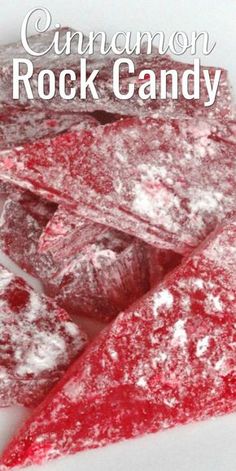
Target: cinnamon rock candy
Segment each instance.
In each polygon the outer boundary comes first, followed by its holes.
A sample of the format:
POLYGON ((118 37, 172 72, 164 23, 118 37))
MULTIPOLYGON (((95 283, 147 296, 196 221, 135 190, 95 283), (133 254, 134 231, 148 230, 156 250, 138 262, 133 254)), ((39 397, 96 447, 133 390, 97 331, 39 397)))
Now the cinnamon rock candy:
MULTIPOLYGON (((76 112, 87 111, 92 112, 99 110, 122 115, 146 116, 152 114, 156 116, 182 117, 207 116, 209 111, 212 117, 220 119, 228 118, 232 115, 231 104, 231 97, 226 70, 210 67, 200 67, 199 71, 200 83, 200 99, 186 99, 180 85, 184 73, 194 66, 172 60, 169 56, 161 56, 154 47, 151 54, 147 54, 143 49, 139 55, 120 56, 124 59, 132 59, 134 66, 134 71, 130 72, 126 64, 119 69, 119 89, 122 94, 126 94, 130 86, 135 86, 131 99, 120 100, 114 92, 113 82, 114 66, 117 56, 112 53, 102 55, 99 49, 99 41, 94 41, 94 51, 91 55, 88 49, 83 55, 78 54, 76 35, 72 41, 70 54, 66 54, 65 50, 58 56, 52 47, 45 55, 35 57, 27 53, 21 43, 7 45, 0 48, 0 103, 5 106, 16 106, 16 101, 12 99, 13 81, 13 59, 17 57, 23 61, 19 67, 20 73, 25 75, 29 66, 24 63, 24 59, 32 61, 33 70, 28 82, 31 93, 30 100, 24 85, 19 86, 19 94, 17 102, 17 106, 39 109, 48 108, 50 101, 50 110, 61 112, 68 110, 76 112), (44 100, 42 96, 40 98, 38 83, 40 70, 51 69, 55 79, 55 96, 48 100, 44 100), (178 75, 178 99, 171 98, 172 84, 171 79, 165 79, 166 95, 163 100, 158 93, 162 85, 161 74, 162 70, 166 71, 174 69, 178 75), (209 76, 209 81, 212 85, 219 70, 221 74, 216 99, 208 111, 205 105, 209 100, 209 92, 206 85, 205 72, 209 76), (148 94, 150 74, 151 70, 156 79, 155 88, 157 96, 152 99, 144 99, 140 93, 140 86, 146 82, 146 92, 148 94), (64 78, 64 88, 67 95, 74 93, 74 98, 70 100, 61 98, 61 91, 59 86, 61 73, 65 70, 72 70, 75 74, 75 81, 68 73, 64 78), (94 71, 98 71, 92 87, 86 91, 86 99, 83 98, 86 78, 94 75, 94 71), (85 71, 81 63, 81 59, 86 60, 85 71), (94 95, 93 87, 97 91, 94 95)), ((46 51, 53 40, 55 33, 59 33, 59 47, 61 51, 69 34, 73 35, 74 31, 69 28, 61 28, 32 36, 28 39, 31 49, 37 53, 46 51)), ((194 82, 193 75, 189 74, 189 93, 193 92, 194 82)), ((46 94, 50 88, 48 75, 44 82, 44 88, 46 94)))
POLYGON ((97 120, 93 117, 83 113, 54 113, 49 110, 18 110, 17 108, 9 109, 5 107, 0 108, 0 150, 20 145, 38 139, 58 134, 68 129, 74 128, 78 129, 83 126, 85 128, 90 126, 94 126, 97 124, 97 120))
POLYGON ((56 388, 33 414, 6 449, 1 461, 1 470, 41 463, 45 461, 141 435, 231 412, 236 411, 236 359, 235 343, 236 289, 235 264, 236 260, 236 220, 232 219, 219 228, 189 257, 159 285, 118 317, 113 324, 103 331, 69 370, 56 388))
POLYGON ((0 271, 0 297, 1 301, 0 336, 0 406, 4 407, 16 404, 33 407, 38 404, 52 387, 61 377, 71 362, 83 349, 86 343, 86 336, 77 325, 73 323, 67 313, 57 306, 55 302, 37 293, 22 279, 16 276, 1 266, 0 271))
POLYGON ((37 278, 48 280, 52 278, 57 271, 57 267, 53 261, 51 254, 42 255, 38 253, 38 241, 43 230, 47 223, 53 215, 56 209, 55 205, 47 201, 45 201, 33 195, 29 192, 24 192, 18 193, 15 188, 15 194, 11 193, 7 198, 4 204, 1 217, 0 230, 0 246, 2 251, 24 270, 31 275, 37 278))
POLYGON ((61 206, 59 207, 53 216, 52 216, 40 237, 39 244, 39 253, 45 253, 50 252, 55 261, 60 261, 63 253, 63 260, 67 260, 76 255, 86 246, 92 243, 96 242, 97 237, 108 229, 102 225, 94 223, 68 210, 61 206))
POLYGON ((63 205, 70 207, 83 217, 128 233, 160 248, 184 254, 189 252, 201 242, 224 218, 234 210, 236 200, 235 121, 224 124, 217 122, 197 120, 159 119, 146 118, 142 119, 130 118, 83 132, 68 132, 50 139, 40 140, 24 146, 6 151, 1 155, 0 168, 0 178, 8 180, 63 205))
POLYGON ((60 208, 54 214, 55 206, 38 198, 26 191, 16 200, 9 198, 5 202, 1 219, 0 234, 0 249, 5 253, 24 270, 33 276, 40 279, 48 296, 55 297, 58 304, 71 314, 77 317, 83 315, 106 321, 111 319, 142 295, 157 281, 161 281, 166 274, 180 262, 181 258, 172 252, 157 250, 138 240, 117 231, 98 226, 94 233, 95 225, 60 208), (48 236, 48 226, 52 231, 48 240, 49 245, 43 253, 39 253, 38 248, 42 235, 48 236), (80 232, 82 226, 93 240, 84 238, 85 234, 80 232), (70 231, 67 224, 69 218, 75 232, 70 231), (66 233, 67 246, 65 246, 63 237, 66 233), (18 237, 14 237, 17 231, 18 237))

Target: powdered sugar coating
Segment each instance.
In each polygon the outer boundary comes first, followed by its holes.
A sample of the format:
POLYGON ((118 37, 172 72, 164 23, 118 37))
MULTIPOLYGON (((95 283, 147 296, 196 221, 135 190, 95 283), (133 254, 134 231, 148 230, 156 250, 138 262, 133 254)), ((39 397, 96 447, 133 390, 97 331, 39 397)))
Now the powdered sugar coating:
POLYGON ((0 349, 0 375, 1 379, 0 390, 0 403, 1 407, 17 404, 28 406, 37 405, 51 388, 59 379, 70 363, 84 348, 86 341, 86 336, 77 325, 72 322, 68 315, 51 300, 37 293, 22 279, 17 277, 4 268, 0 266, 0 300, 1 304, 0 325, 1 340, 0 349))
POLYGON ((156 120, 149 118, 141 120, 132 118, 123 120, 82 133, 69 132, 51 139, 42 140, 3 154, 0 164, 0 176, 58 202, 68 204, 82 216, 131 234, 159 247, 181 253, 186 253, 199 244, 215 226, 235 209, 236 169, 234 134, 232 123, 224 124, 199 120, 156 120), (117 151, 123 160, 117 157, 117 151))
POLYGON ((84 129, 97 125, 96 119, 91 116, 81 113, 54 113, 49 110, 26 110, 10 109, 6 108, 0 108, 0 150, 19 145, 38 139, 58 134, 68 129, 73 129, 82 125, 84 129))
POLYGON ((26 192, 19 193, 15 191, 15 194, 12 193, 5 201, 0 221, 0 244, 1 250, 5 253, 24 270, 31 275, 45 280, 45 284, 54 276, 58 269, 49 254, 38 254, 38 241, 43 229, 53 214, 56 208, 54 204, 42 200, 36 196, 26 192))
POLYGON ((103 331, 67 373, 54 391, 35 412, 6 450, 2 459, 3 469, 38 463, 86 449, 105 445, 117 441, 156 431, 195 420, 201 420, 236 410, 235 386, 236 374, 236 334, 235 327, 236 305, 236 276, 232 268, 236 262, 236 219, 227 222, 160 284, 125 312, 120 314, 110 327, 103 331), (222 310, 215 309, 208 304, 209 297, 220 299, 222 310), (223 266, 220 255, 223 249, 225 253, 223 266))

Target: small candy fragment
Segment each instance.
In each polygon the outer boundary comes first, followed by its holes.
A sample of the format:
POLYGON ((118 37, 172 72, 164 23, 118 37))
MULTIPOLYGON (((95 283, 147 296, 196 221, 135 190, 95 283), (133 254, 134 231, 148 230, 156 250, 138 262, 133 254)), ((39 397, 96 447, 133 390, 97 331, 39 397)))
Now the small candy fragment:
POLYGON ((58 134, 70 128, 81 126, 85 129, 97 125, 97 120, 88 114, 78 113, 54 113, 50 111, 40 110, 35 111, 27 110, 23 111, 15 110, 11 112, 10 110, 0 108, 0 150, 19 145, 38 139, 58 134))
POLYGON ((236 195, 235 122, 224 124, 199 120, 170 120, 146 118, 142 120, 131 118, 122 120, 81 133, 68 132, 50 139, 41 140, 18 149, 12 149, 1 154, 0 167, 0 178, 9 180, 55 201, 70 206, 82 216, 126 232, 160 248, 184 254, 189 252, 202 241, 211 230, 235 209, 236 195))
MULTIPOLYGON (((166 250, 160 250, 122 233, 84 219, 60 206, 48 223, 40 238, 39 245, 41 252, 50 254, 56 263, 64 266, 54 278, 54 283, 58 284, 58 293, 56 297, 57 302, 69 312, 78 315, 78 306, 81 314, 107 321, 129 306, 155 284, 163 279, 165 275, 178 265, 182 258, 179 254, 166 250)), ((47 293, 47 285, 45 287, 47 293)))
POLYGON ((159 251, 136 239, 126 242, 122 250, 114 246, 114 242, 118 243, 120 238, 118 231, 111 231, 99 239, 85 251, 73 259, 71 263, 54 278, 54 282, 58 285, 58 293, 55 298, 57 303, 73 315, 78 315, 78 306, 80 314, 98 319, 104 322, 108 322, 120 312, 128 307, 151 288, 155 284, 163 280, 164 276, 181 262, 182 257, 170 251, 159 251), (113 248, 111 243, 113 240, 113 248))
POLYGON ((54 260, 58 262, 62 260, 66 262, 71 258, 75 257, 84 247, 92 243, 96 242, 98 236, 108 230, 105 226, 95 223, 77 215, 61 206, 60 206, 49 221, 42 234, 39 241, 39 253, 45 253, 50 252, 54 260))
MULTIPOLYGON (((83 239, 78 233, 78 243, 76 237, 76 231, 71 233, 73 241, 70 237, 70 232, 67 233, 67 244, 64 248, 63 237, 59 236, 54 249, 52 244, 50 249, 44 253, 38 253, 38 245, 41 234, 55 209, 54 204, 42 201, 30 193, 24 192, 15 200, 8 198, 4 205, 0 227, 0 248, 23 269, 33 276, 40 279, 47 295, 55 298, 58 304, 71 314, 77 317, 82 315, 92 317, 107 322, 149 290, 154 282, 161 281, 166 274, 180 262, 181 257, 176 254, 166 251, 162 251, 149 246, 141 241, 118 231, 101 228, 97 225, 99 230, 93 232, 94 223, 85 222, 84 226, 90 238, 82 249, 81 243, 83 239)), ((78 218, 61 208, 55 216, 65 215, 62 223, 66 221, 66 213, 75 229, 78 221, 82 223, 82 218, 78 218)))
MULTIPOLYGON (((150 289, 149 272, 149 267, 147 255, 147 245, 140 241, 132 239, 117 231, 107 231, 98 237, 95 243, 88 246, 63 269, 54 280, 58 286, 58 293, 55 298, 58 304, 65 308, 70 313, 76 315, 80 314, 98 319, 106 322, 109 321, 121 311, 126 308, 146 292, 150 289)), ((161 269, 158 265, 157 270, 161 269)))
POLYGON ((77 325, 73 323, 66 312, 57 306, 55 302, 37 293, 22 279, 0 266, 0 297, 1 307, 0 330, 0 408, 16 404, 27 406, 35 406, 40 402, 55 383, 59 380, 70 363, 84 348, 86 341, 86 336, 77 325))
POLYGON ((5 253, 24 270, 32 276, 46 280, 52 279, 58 269, 49 254, 38 254, 38 241, 43 229, 53 214, 56 208, 54 204, 43 200, 27 192, 16 193, 15 198, 11 195, 4 203, 0 224, 0 248, 5 253))
MULTIPOLYGON (((71 314, 78 315, 78 306, 80 314, 108 321, 121 311, 125 309, 151 288, 154 284, 161 281, 168 272, 181 262, 181 256, 170 251, 159 250, 122 233, 92 222, 78 216, 62 207, 59 207, 45 228, 40 238, 39 247, 42 253, 46 252, 52 256, 54 261, 62 266, 58 273, 54 278, 54 282, 58 286, 56 298, 59 305, 63 307, 71 314)), ((45 289, 47 293, 47 283, 45 289)))
MULTIPOLYGON (((111 52, 103 56, 99 48, 99 42, 95 40, 93 53, 91 55, 88 47, 82 58, 87 60, 86 67, 86 79, 95 70, 99 70, 95 83, 98 99, 94 98, 91 93, 87 93, 86 100, 81 99, 81 78, 80 61, 81 57, 78 53, 78 45, 75 40, 71 42, 71 54, 65 54, 65 38, 75 32, 69 28, 60 28, 58 31, 60 38, 59 48, 64 49, 63 54, 57 55, 52 48, 45 55, 34 57, 26 53, 21 43, 0 47, 0 103, 5 106, 16 106, 16 100, 13 100, 12 93, 13 83, 12 64, 13 58, 29 59, 33 65, 33 75, 30 82, 33 98, 29 100, 24 86, 21 87, 17 104, 19 106, 44 109, 47 105, 38 92, 38 77, 40 70, 49 69, 54 73, 56 85, 54 97, 49 100, 50 110, 64 112, 68 109, 75 112, 103 110, 112 114, 142 116, 153 114, 157 117, 163 116, 178 117, 208 116, 209 110, 204 106, 209 100, 203 69, 209 73, 209 80, 213 81, 218 68, 202 66, 199 71, 201 95, 199 99, 188 99, 184 98, 180 85, 183 75, 186 70, 192 69, 192 65, 174 61, 168 56, 161 56, 155 48, 151 54, 147 54, 144 47, 140 53, 129 56, 134 62, 134 73, 130 74, 126 65, 121 66, 119 72, 119 89, 124 95, 128 91, 130 84, 134 85, 134 94, 130 99, 122 100, 116 97, 113 86, 113 67, 117 57, 111 52), (172 80, 166 80, 166 95, 165 99, 160 98, 161 78, 161 70, 167 71, 175 69, 179 77, 178 89, 178 99, 171 99, 172 80), (66 100, 60 97, 60 73, 66 69, 73 70, 76 74, 76 80, 72 81, 70 76, 65 76, 65 91, 68 95, 73 87, 76 93, 74 100, 66 100), (153 99, 144 99, 140 95, 140 86, 146 84, 146 94, 148 91, 150 75, 148 70, 152 70, 155 75, 155 88, 157 96, 153 99), (147 70, 146 77, 140 79, 140 73, 147 70)), ((227 71, 221 69, 220 81, 215 102, 211 106, 211 116, 221 120, 232 115, 232 109, 231 96, 228 83, 227 71)), ((36 52, 48 50, 48 44, 52 44, 56 29, 27 38, 31 48, 36 52)), ((193 90, 194 82, 194 77, 189 77, 189 90, 193 90)), ((49 88, 49 80, 44 81, 45 89, 49 88)), ((25 74, 24 63, 19 69, 25 74)), ((85 37, 84 50, 88 45, 88 41, 85 37)))
POLYGON ((236 411, 236 332, 235 328, 236 308, 236 279, 235 275, 236 253, 236 219, 228 222, 214 233, 178 268, 159 285, 118 317, 109 327, 102 332, 68 371, 56 388, 33 414, 7 448, 2 457, 1 463, 4 470, 40 463, 59 457, 175 426, 236 411))

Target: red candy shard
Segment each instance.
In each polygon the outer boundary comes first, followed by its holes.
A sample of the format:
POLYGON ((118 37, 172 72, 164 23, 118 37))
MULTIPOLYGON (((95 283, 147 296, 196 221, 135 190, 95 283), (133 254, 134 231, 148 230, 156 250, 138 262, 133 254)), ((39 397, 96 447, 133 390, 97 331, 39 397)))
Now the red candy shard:
MULTIPOLYGON (((56 263, 60 263, 60 268, 53 280, 57 287, 56 301, 70 313, 76 315, 80 314, 99 319, 103 321, 108 321, 130 305, 151 288, 155 284, 163 279, 165 275, 181 262, 182 256, 171 251, 157 249, 139 240, 118 231, 110 230, 106 227, 81 218, 59 207, 46 227, 40 239, 40 247, 46 249, 56 263)), ((44 289, 48 289, 46 284, 44 289)))
POLYGON ((148 259, 145 244, 116 231, 107 231, 99 236, 95 243, 87 247, 70 262, 58 275, 56 279, 58 286, 58 292, 56 296, 57 303, 73 314, 80 314, 98 319, 106 322, 110 320, 122 310, 126 308, 146 292, 150 289, 148 259))
MULTIPOLYGON (((52 255, 54 261, 61 266, 53 281, 57 286, 56 299, 59 305, 63 307, 71 314, 76 315, 80 314, 104 321, 108 321, 130 305, 146 292, 156 283, 161 281, 168 272, 180 263, 182 257, 170 251, 156 249, 140 241, 115 230, 110 230, 106 227, 77 216, 60 206, 48 223, 40 238, 39 245, 40 251, 52 255)), ((47 293, 48 287, 46 282, 45 287, 47 293)))
POLYGON ((70 132, 2 153, 0 163, 0 176, 60 203, 68 204, 82 216, 131 234, 157 247, 184 254, 189 252, 203 240, 209 232, 235 208, 236 195, 235 122, 224 124, 199 120, 170 120, 146 118, 142 120, 131 118, 110 124, 82 133, 70 132))
MULTIPOLYGON (((135 90, 133 97, 127 100, 121 100, 114 95, 113 88, 113 66, 117 57, 112 53, 102 55, 99 49, 99 43, 95 41, 93 54, 89 54, 89 47, 82 57, 87 59, 86 70, 87 77, 95 70, 100 70, 95 82, 96 89, 99 98, 95 100, 91 93, 87 94, 86 100, 80 99, 81 82, 80 61, 81 57, 78 53, 78 45, 75 40, 71 42, 71 54, 64 54, 56 55, 52 48, 48 53, 40 57, 34 57, 26 53, 21 43, 0 47, 0 104, 16 106, 16 101, 12 97, 12 60, 16 57, 26 58, 32 61, 34 70, 33 79, 30 83, 34 99, 29 100, 23 86, 20 95, 18 102, 21 106, 39 108, 46 108, 45 100, 39 98, 37 80, 39 71, 46 68, 53 70, 56 80, 56 90, 55 97, 50 100, 50 110, 62 112, 68 109, 74 112, 103 110, 112 114, 143 116, 153 114, 157 117, 164 116, 175 117, 183 116, 192 117, 209 115, 204 103, 209 101, 203 73, 203 69, 208 70, 210 81, 215 77, 216 67, 200 67, 200 79, 201 95, 199 100, 194 99, 188 100, 183 97, 180 86, 178 86, 178 100, 167 97, 171 95, 172 85, 171 80, 167 80, 166 89, 167 95, 166 99, 160 99, 160 76, 161 70, 176 70, 180 80, 187 69, 192 69, 192 65, 178 62, 173 60, 168 56, 161 56, 155 48, 151 54, 147 54, 144 46, 140 54, 132 54, 130 58, 134 61, 135 72, 130 74, 126 66, 121 67, 119 75, 120 89, 123 94, 127 93, 130 83, 134 84, 135 90), (63 100, 58 92, 59 77, 61 70, 70 69, 75 70, 76 76, 73 86, 76 90, 76 97, 72 100, 63 100), (150 68, 155 74, 157 95, 157 99, 142 99, 139 94, 140 85, 149 80, 149 73, 141 81, 139 77, 140 72, 150 68)), ((211 115, 220 119, 231 116, 231 98, 226 70, 221 70, 221 76, 217 96, 215 102, 211 107, 211 115)), ((55 30, 28 38, 31 47, 37 52, 48 49, 48 45, 52 43, 55 30)), ((75 32, 69 28, 61 28, 59 32, 60 38, 60 46, 61 50, 65 44, 65 37, 75 32)), ((68 94, 71 90, 71 78, 67 76, 65 87, 68 94)), ((189 90, 193 89, 193 77, 189 83, 189 90)), ((84 50, 89 41, 85 38, 84 50)), ((45 88, 50 85, 46 81, 45 88)))
POLYGON ((39 463, 83 450, 106 445, 110 443, 198 420, 236 411, 236 332, 235 327, 236 305, 236 279, 235 275, 236 253, 236 219, 227 222, 214 233, 178 268, 171 273, 164 281, 117 318, 109 327, 102 332, 68 371, 63 379, 33 414, 7 448, 1 460, 3 470, 39 463), (63 416, 59 412, 63 407, 63 416))
POLYGON ((38 241, 43 229, 53 214, 56 208, 54 204, 43 200, 27 192, 16 193, 14 200, 12 195, 5 201, 1 217, 0 228, 0 244, 1 250, 5 253, 26 272, 35 277, 43 278, 46 285, 46 280, 50 280, 54 276, 58 269, 52 259, 51 254, 38 254, 38 241))
POLYGON ((95 223, 77 215, 61 206, 60 206, 49 221, 42 234, 39 241, 39 252, 44 253, 49 251, 54 260, 58 262, 62 260, 66 261, 72 257, 76 256, 84 247, 92 243, 96 242, 98 236, 108 230, 105 226, 95 223))
MULTIPOLYGON (((77 242, 76 231, 67 233, 66 241, 68 245, 63 247, 63 237, 59 236, 53 251, 53 245, 46 253, 38 253, 38 247, 39 239, 48 221, 53 214, 55 207, 52 203, 44 202, 26 191, 15 200, 8 198, 5 203, 1 219, 0 232, 0 248, 23 269, 41 280, 45 291, 48 296, 55 297, 58 304, 71 314, 77 317, 83 315, 95 318, 107 322, 146 292, 156 281, 161 281, 166 274, 180 262, 181 257, 173 253, 156 249, 140 241, 118 231, 106 229, 96 233, 92 232, 95 225, 86 221, 85 226, 87 234, 91 226, 90 243, 82 248, 81 243, 83 239, 79 233, 77 242), (91 240, 92 234, 95 240, 91 240)), ((82 222, 82 218, 78 218, 60 208, 55 214, 55 220, 58 215, 61 222, 66 222, 66 214, 70 220, 71 225, 78 228, 78 221, 82 222), (60 219, 63 214, 64 218, 60 219)))
POLYGON ((36 292, 22 279, 0 266, 0 294, 1 308, 0 331, 0 375, 1 379, 0 390, 0 406, 4 407, 16 404, 33 407, 41 401, 56 382, 60 379, 70 363, 84 348, 86 341, 86 336, 77 325, 73 323, 68 315, 64 310, 57 306, 55 302, 36 292))
POLYGON ((52 136, 60 133, 68 129, 77 129, 80 125, 84 129, 97 125, 97 121, 94 117, 81 113, 54 113, 50 111, 40 110, 35 111, 29 110, 22 111, 16 110, 10 111, 7 109, 0 109, 0 150, 4 149, 32 141, 35 141, 35 138, 40 139, 48 136, 52 136))

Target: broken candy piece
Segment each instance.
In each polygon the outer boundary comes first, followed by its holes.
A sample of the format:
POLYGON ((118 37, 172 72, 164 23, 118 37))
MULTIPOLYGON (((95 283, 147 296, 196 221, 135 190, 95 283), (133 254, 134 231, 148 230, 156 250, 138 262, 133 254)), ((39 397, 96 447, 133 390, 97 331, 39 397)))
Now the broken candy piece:
POLYGON ((181 263, 183 258, 181 255, 170 250, 164 250, 158 249, 147 244, 146 245, 147 254, 149 269, 149 283, 151 288, 161 281, 162 281, 164 277, 181 263))
POLYGON ((111 325, 102 332, 68 371, 62 380, 33 414, 7 448, 2 457, 1 463, 4 470, 39 463, 83 450, 106 445, 110 443, 198 420, 236 411, 236 344, 235 340, 236 292, 235 266, 236 262, 236 219, 226 223, 214 233, 188 258, 159 285, 118 317, 111 325))
POLYGON ((44 253, 49 251, 54 260, 59 262, 63 261, 67 262, 70 258, 75 256, 86 246, 92 243, 96 242, 98 236, 108 230, 106 227, 102 225, 94 223, 60 206, 49 221, 41 235, 39 242, 39 252, 44 253))
POLYGON ((10 272, 0 265, 0 292, 1 308, 0 331, 0 406, 3 407, 18 404, 30 407, 39 403, 50 389, 57 382, 73 359, 81 352, 85 345, 86 337, 77 325, 72 322, 67 313, 57 306, 55 302, 37 293, 21 279, 10 272))
MULTIPOLYGON (((44 253, 38 253, 38 245, 39 239, 49 219, 55 211, 55 206, 51 203, 42 200, 27 192, 16 193, 16 199, 8 198, 4 205, 0 227, 0 248, 23 269, 33 276, 40 279, 47 295, 56 298, 57 303, 67 311, 77 317, 84 315, 104 321, 109 321, 147 291, 153 285, 154 281, 161 281, 172 266, 168 266, 164 253, 160 255, 162 251, 157 250, 158 254, 155 254, 155 249, 140 241, 115 230, 97 231, 93 232, 94 223, 90 223, 91 233, 89 231, 89 222, 84 222, 86 233, 89 237, 86 246, 81 248, 82 237, 78 233, 78 244, 76 237, 76 231, 71 231, 72 241, 68 232, 66 239, 68 245, 64 248, 63 237, 58 237, 54 250, 52 244, 51 249, 44 253)), ((78 227, 78 219, 82 224, 82 218, 75 218, 74 224, 72 215, 63 211, 58 212, 59 217, 64 214, 63 222, 66 222, 66 213, 74 228, 78 227)), ((180 258, 173 253, 174 260, 180 258)), ((166 250, 166 258, 170 257, 166 250)))
POLYGON ((6 109, 0 109, 0 150, 19 145, 35 140, 35 136, 39 139, 44 137, 56 135, 70 128, 81 126, 85 129, 96 125, 97 124, 97 120, 91 116, 81 113, 54 113, 50 111, 40 110, 26 110, 24 111, 14 110, 14 112, 10 112, 6 109))
POLYGON ((91 245, 86 247, 75 257, 55 276, 53 281, 58 287, 56 297, 56 302, 73 315, 82 315, 96 318, 108 322, 120 312, 128 307, 141 296, 147 292, 153 285, 159 282, 176 266, 181 262, 182 256, 170 251, 156 249, 135 238, 128 237, 118 231, 106 230, 91 245))
POLYGON ((58 291, 56 297, 57 303, 66 309, 70 313, 76 315, 80 314, 98 319, 107 322, 117 315, 120 311, 126 308, 146 292, 150 289, 149 272, 149 262, 146 245, 142 242, 128 237, 117 231, 107 231, 98 237, 95 243, 88 246, 63 269, 54 280, 58 286, 58 291))
MULTIPOLYGON (((54 261, 61 266, 57 274, 52 278, 57 287, 56 302, 74 316, 83 315, 107 321, 111 319, 150 289, 154 284, 161 281, 168 272, 180 263, 182 257, 170 251, 164 250, 159 250, 131 237, 114 230, 110 230, 104 226, 96 224, 77 216, 60 206, 41 235, 39 245, 41 251, 51 255, 54 261)), ((48 280, 42 280, 47 294, 48 286, 48 280)), ((49 283, 49 295, 52 288, 49 283)))
POLYGON ((56 137, 39 141, 24 146, 20 149, 12 149, 1 154, 0 167, 0 178, 10 180, 43 196, 70 207, 81 216, 126 232, 160 248, 184 254, 189 252, 202 241, 211 230, 229 214, 234 210, 236 197, 235 127, 232 122, 224 124, 199 120, 172 120, 146 118, 141 120, 130 118, 80 133, 68 132, 56 137))
POLYGON ((0 246, 2 251, 6 254, 26 272, 35 277, 44 279, 46 285, 46 280, 52 279, 58 269, 49 254, 38 254, 38 241, 43 229, 55 211, 55 205, 46 201, 41 200, 28 192, 23 192, 20 194, 16 192, 15 199, 11 196, 5 201, 1 217, 0 228, 0 246))
POLYGON ((190 120, 154 120, 150 119, 140 120, 131 119, 121 121, 102 127, 98 127, 96 133, 91 132, 92 138, 81 137, 83 144, 78 159, 80 163, 86 161, 86 139, 88 143, 88 154, 91 160, 99 162, 100 168, 99 172, 105 186, 97 188, 97 183, 91 170, 90 177, 74 159, 71 173, 75 175, 78 170, 78 177, 90 188, 83 200, 87 206, 87 216, 93 218, 90 213, 90 207, 92 200, 89 196, 96 192, 97 204, 96 209, 101 218, 96 217, 97 222, 115 225, 131 216, 134 220, 133 229, 129 227, 129 232, 151 243, 148 237, 156 235, 156 245, 182 253, 186 253, 199 244, 215 225, 234 209, 236 198, 236 162, 234 157, 236 147, 233 141, 222 139, 222 132, 235 138, 235 127, 230 123, 224 126, 214 123, 190 120))
MULTIPOLYGON (((13 100, 12 93, 13 80, 12 67, 13 58, 30 59, 33 65, 33 75, 30 81, 30 85, 34 99, 28 99, 24 85, 20 89, 19 98, 17 102, 18 106, 46 109, 47 103, 38 95, 38 75, 41 70, 49 68, 54 74, 56 84, 54 97, 50 101, 50 110, 64 112, 68 109, 74 112, 103 110, 112 114, 146 116, 154 113, 156 117, 164 116, 175 117, 183 116, 192 117, 209 115, 204 105, 209 101, 203 70, 208 72, 210 81, 214 80, 217 69, 213 67, 201 67, 199 74, 201 94, 200 98, 188 100, 183 97, 180 82, 178 85, 178 99, 171 99, 172 83, 171 79, 166 81, 166 99, 160 99, 161 79, 160 81, 161 70, 176 70, 180 81, 186 70, 192 69, 192 65, 180 63, 167 56, 161 56, 155 48, 151 54, 147 54, 144 47, 139 54, 128 55, 134 62, 134 73, 130 74, 126 65, 120 67, 119 74, 119 88, 122 93, 127 93, 130 84, 134 85, 134 94, 129 100, 121 100, 115 96, 113 85, 113 69, 114 63, 117 58, 112 52, 102 55, 100 50, 98 41, 94 42, 94 53, 90 54, 88 39, 85 38, 83 58, 87 60, 86 67, 86 79, 95 70, 99 70, 95 83, 98 99, 94 99, 91 92, 87 93, 86 100, 81 99, 81 78, 80 61, 81 57, 78 53, 78 45, 75 39, 71 41, 71 53, 66 55, 65 48, 62 54, 56 55, 52 47, 47 54, 37 57, 27 54, 21 43, 5 45, 0 48, 0 102, 5 106, 16 106, 16 100, 13 100), (147 73, 145 78, 140 80, 140 72, 148 70, 152 70, 155 77, 154 88, 157 96, 153 99, 143 99, 139 93, 140 86, 149 80, 151 74, 147 73), (75 89, 76 95, 73 100, 64 100, 59 94, 60 74, 65 69, 72 69, 76 75, 76 80, 72 81, 70 75, 65 77, 65 93, 70 94, 71 88, 75 89)), ((221 120, 231 116, 231 98, 226 71, 222 69, 216 100, 211 106, 211 116, 221 120)), ((45 51, 52 42, 56 31, 52 30, 45 33, 29 37, 28 41, 32 49, 37 52, 45 51)), ((74 31, 69 28, 60 28, 57 32, 60 38, 59 48, 63 50, 66 36, 73 35, 74 31)), ((194 78, 189 76, 189 90, 193 90, 194 78)), ((49 86, 49 80, 44 80, 44 87, 46 91, 49 86)), ((25 74, 24 64, 20 66, 20 71, 25 74)), ((148 82, 145 89, 148 94, 148 82)))

